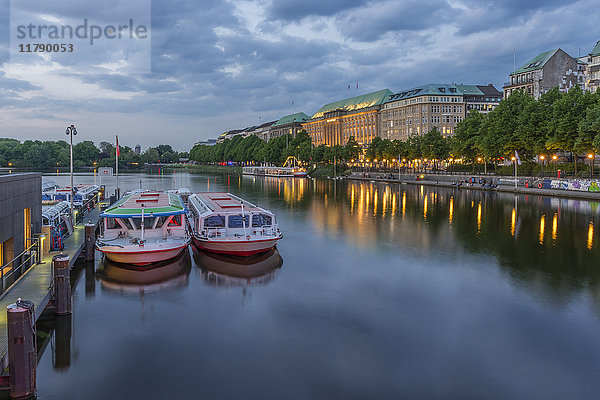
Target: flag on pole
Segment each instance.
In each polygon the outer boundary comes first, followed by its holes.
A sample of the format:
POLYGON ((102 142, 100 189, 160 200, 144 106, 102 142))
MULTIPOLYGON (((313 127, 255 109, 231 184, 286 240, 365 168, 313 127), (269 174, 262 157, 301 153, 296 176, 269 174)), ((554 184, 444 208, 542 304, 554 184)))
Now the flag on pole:
POLYGON ((515 149, 515 157, 517 164, 517 165, 521 165, 522 163, 517 151, 515 149))
POLYGON ((120 151, 118 139, 118 135, 116 135, 116 155, 119 156, 120 156, 120 151))

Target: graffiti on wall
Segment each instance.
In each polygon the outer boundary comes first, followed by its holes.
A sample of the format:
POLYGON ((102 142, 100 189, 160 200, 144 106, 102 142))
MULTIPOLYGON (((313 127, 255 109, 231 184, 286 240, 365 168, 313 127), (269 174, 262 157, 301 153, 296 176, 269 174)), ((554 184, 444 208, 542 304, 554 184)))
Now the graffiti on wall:
POLYGON ((600 181, 596 180, 582 179, 567 180, 563 179, 545 179, 542 184, 543 188, 552 189, 558 189, 575 191, 596 192, 600 192, 600 181))

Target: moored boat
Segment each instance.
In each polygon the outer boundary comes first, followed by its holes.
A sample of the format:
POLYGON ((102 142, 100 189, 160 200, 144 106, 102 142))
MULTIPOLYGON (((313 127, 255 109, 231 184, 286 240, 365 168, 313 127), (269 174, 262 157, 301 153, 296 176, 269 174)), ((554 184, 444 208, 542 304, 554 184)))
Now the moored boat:
POLYGON ((188 201, 190 212, 188 218, 192 233, 193 242, 200 249, 217 253, 247 256, 267 251, 273 248, 282 237, 274 214, 268 211, 229 193, 197 193, 189 196, 188 201))
POLYGON ((174 193, 154 192, 145 191, 127 195, 111 206, 100 215, 103 220, 100 238, 96 242, 97 249, 113 262, 143 266, 175 258, 187 247, 190 241, 186 225, 186 208, 180 196, 174 193))

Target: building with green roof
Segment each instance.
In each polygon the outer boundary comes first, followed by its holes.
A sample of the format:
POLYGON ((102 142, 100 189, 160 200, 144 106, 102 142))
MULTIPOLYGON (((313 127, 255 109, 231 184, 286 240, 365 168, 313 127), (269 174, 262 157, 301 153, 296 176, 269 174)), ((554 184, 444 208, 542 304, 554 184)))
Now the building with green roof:
POLYGON ((273 138, 281 136, 285 134, 291 134, 294 138, 297 133, 303 129, 303 123, 307 121, 310 117, 302 111, 298 113, 291 114, 282 117, 273 124, 270 129, 265 138, 266 142, 267 141, 273 138))
POLYGON ((379 136, 379 129, 378 112, 382 105, 392 93, 389 89, 385 89, 326 104, 319 109, 311 118, 304 123, 304 127, 311 137, 315 145, 325 144, 329 146, 340 145, 345 145, 352 135, 364 148, 368 146, 374 137, 379 136))
POLYGON ((381 138, 393 140, 406 140, 412 136, 422 135, 436 128, 445 136, 453 136, 456 125, 465 118, 468 111, 474 109, 484 113, 489 112, 499 104, 503 94, 492 85, 473 85, 433 83, 390 94, 379 112, 379 130, 381 138))
POLYGON ((537 99, 544 93, 553 88, 558 87, 560 91, 566 91, 578 84, 584 86, 584 72, 585 66, 559 48, 541 53, 518 68, 510 74, 510 81, 504 85, 504 97, 507 97, 516 90, 523 90, 537 99))

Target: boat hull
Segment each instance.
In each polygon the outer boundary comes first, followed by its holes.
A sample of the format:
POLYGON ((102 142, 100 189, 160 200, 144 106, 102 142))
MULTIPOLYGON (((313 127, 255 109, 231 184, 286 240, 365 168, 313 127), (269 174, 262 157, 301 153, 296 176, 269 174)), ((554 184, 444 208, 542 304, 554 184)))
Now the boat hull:
POLYGON ((214 240, 193 236, 193 242, 196 247, 203 250, 215 253, 243 256, 248 256, 268 251, 276 246, 281 237, 271 238, 273 239, 249 240, 214 240))
POLYGON ((189 242, 182 242, 184 243, 169 245, 158 245, 142 246, 136 245, 119 247, 110 245, 98 247, 98 250, 104 254, 110 261, 125 264, 130 264, 140 266, 145 266, 172 259, 180 255, 187 246, 189 242))

